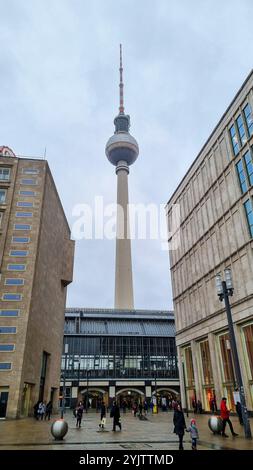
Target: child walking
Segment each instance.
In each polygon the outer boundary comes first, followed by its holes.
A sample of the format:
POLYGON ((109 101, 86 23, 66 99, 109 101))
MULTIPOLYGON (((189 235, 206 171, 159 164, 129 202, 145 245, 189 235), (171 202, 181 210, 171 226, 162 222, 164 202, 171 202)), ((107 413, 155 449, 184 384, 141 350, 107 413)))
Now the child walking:
POLYGON ((190 432, 192 443, 192 450, 197 450, 197 440, 199 437, 198 429, 196 424, 196 420, 195 419, 191 419, 190 425, 187 429, 188 432, 190 432))

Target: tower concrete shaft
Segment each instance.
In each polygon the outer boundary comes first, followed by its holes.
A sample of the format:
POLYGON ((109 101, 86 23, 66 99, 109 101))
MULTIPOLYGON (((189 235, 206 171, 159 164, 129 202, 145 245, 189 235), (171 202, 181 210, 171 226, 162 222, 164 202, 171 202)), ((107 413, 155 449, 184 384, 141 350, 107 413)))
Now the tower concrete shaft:
POLYGON ((128 179, 129 169, 127 163, 121 160, 116 167, 117 181, 117 225, 116 248, 115 277, 115 309, 134 309, 133 285, 132 270, 131 245, 129 215, 128 202, 129 204, 128 189, 128 179))

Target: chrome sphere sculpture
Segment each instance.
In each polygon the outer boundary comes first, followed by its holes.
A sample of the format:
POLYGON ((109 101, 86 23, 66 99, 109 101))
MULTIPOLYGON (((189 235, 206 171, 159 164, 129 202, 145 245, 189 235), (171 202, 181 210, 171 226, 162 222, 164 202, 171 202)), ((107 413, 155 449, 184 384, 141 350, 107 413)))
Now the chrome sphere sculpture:
POLYGON ((219 416, 211 416, 208 421, 208 425, 211 431, 215 434, 221 433, 223 425, 222 418, 219 416))
POLYGON ((62 440, 67 433, 68 431, 68 423, 63 419, 56 419, 58 420, 54 421, 51 427, 51 433, 55 439, 56 440, 62 440))

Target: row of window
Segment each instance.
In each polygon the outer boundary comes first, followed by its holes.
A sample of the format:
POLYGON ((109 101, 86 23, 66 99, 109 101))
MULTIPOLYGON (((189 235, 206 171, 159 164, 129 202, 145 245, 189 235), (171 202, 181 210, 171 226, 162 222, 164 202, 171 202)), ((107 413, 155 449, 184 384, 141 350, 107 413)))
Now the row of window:
POLYGON ((15 350, 15 345, 13 344, 2 343, 1 345, 0 343, 0 352, 11 352, 15 350))
MULTIPOLYGON (((11 172, 11 168, 7 167, 0 167, 0 180, 5 181, 10 181, 11 172)), ((23 174, 32 175, 36 175, 39 173, 39 169, 27 168, 28 169, 23 168, 22 171, 23 174)), ((31 179, 22 179, 21 182, 21 184, 28 184, 28 185, 32 184, 37 184, 37 182, 33 182, 37 180, 31 179), (25 181, 28 181, 28 183, 23 182, 25 181)))
POLYGON ((4 363, 0 362, 0 371, 4 371, 2 370, 6 371, 7 369, 7 371, 12 369, 12 364, 8 362, 9 363, 4 363))
POLYGON ((249 150, 243 155, 242 159, 239 160, 236 165, 239 181, 242 193, 245 193, 248 189, 248 187, 253 185, 253 167, 252 148, 251 151, 249 150))
MULTIPOLYGON (((0 188, 0 204, 5 204, 7 195, 7 190, 2 188, 0 188)), ((33 202, 20 201, 18 202, 17 203, 17 207, 33 207, 33 202)))
POLYGON ((229 130, 234 153, 235 157, 239 152, 240 148, 246 143, 247 139, 253 135, 253 117, 251 107, 248 103, 244 108, 242 114, 240 114, 234 123, 229 130))
POLYGON ((3 309, 0 309, 0 317, 18 317, 20 313, 20 310, 3 309))

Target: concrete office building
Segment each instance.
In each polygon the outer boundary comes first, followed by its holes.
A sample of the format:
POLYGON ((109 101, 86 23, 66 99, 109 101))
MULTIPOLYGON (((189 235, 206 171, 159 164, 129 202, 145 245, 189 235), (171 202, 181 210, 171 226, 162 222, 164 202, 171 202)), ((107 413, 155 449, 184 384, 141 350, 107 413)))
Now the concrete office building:
POLYGON ((222 396, 227 396, 230 408, 234 409, 234 391, 236 387, 235 374, 229 340, 227 319, 224 304, 220 302, 216 292, 215 275, 221 273, 224 277, 224 268, 231 268, 234 282, 234 294, 231 299, 232 313, 248 409, 252 411, 253 407, 253 71, 245 81, 170 199, 167 206, 169 227, 172 227, 172 204, 179 204, 181 209, 180 242, 179 248, 170 252, 170 264, 173 290, 180 377, 184 400, 190 408, 194 399, 201 400, 205 409, 209 411, 210 399, 215 397, 218 405, 222 396))
POLYGON ((47 401, 51 400, 58 404, 60 368, 66 294, 66 287, 72 280, 74 242, 70 241, 70 231, 47 161, 37 159, 19 158, 7 147, 0 147, 0 331, 0 417, 14 418, 31 414, 35 403, 38 399, 47 401))

